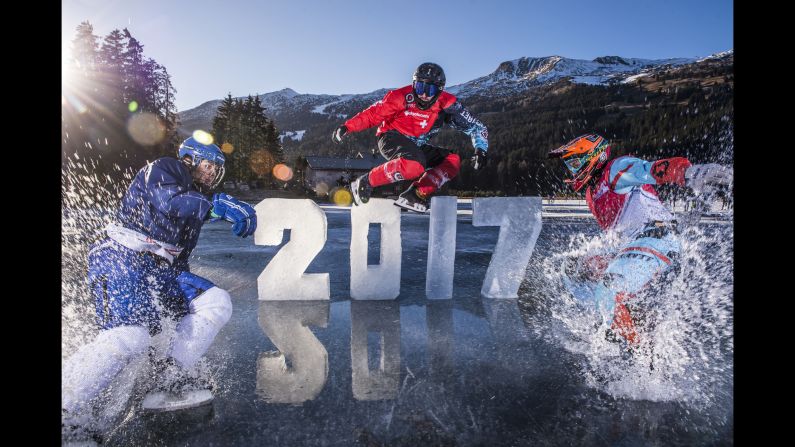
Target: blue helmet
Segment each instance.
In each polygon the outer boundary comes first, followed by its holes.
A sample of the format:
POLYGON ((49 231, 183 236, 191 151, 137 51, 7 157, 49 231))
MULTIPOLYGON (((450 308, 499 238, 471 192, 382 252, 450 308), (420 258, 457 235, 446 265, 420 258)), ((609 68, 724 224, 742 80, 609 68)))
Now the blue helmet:
POLYGON ((224 171, 225 156, 218 146, 214 144, 205 144, 201 143, 194 138, 190 137, 183 141, 178 150, 178 158, 187 162, 186 158, 189 159, 191 171, 194 171, 200 164, 202 160, 206 160, 218 166, 217 174, 210 184, 204 184, 212 189, 216 187, 220 182, 224 175, 224 171))

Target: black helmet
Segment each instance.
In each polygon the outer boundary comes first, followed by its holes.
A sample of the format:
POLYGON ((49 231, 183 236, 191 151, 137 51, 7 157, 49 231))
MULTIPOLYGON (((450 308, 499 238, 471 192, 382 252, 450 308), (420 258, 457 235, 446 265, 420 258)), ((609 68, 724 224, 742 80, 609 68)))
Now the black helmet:
POLYGON ((446 80, 445 73, 440 65, 433 63, 427 62, 420 65, 415 71, 413 77, 413 81, 421 80, 432 83, 442 88, 445 86, 446 80))
POLYGON ((427 62, 420 65, 415 71, 413 77, 413 84, 417 102, 421 109, 427 108, 435 102, 443 90, 446 82, 446 77, 444 71, 438 64, 427 62), (423 101, 418 97, 424 91, 432 97, 427 101, 423 101), (431 87, 429 88, 425 85, 437 87, 435 88, 431 87))

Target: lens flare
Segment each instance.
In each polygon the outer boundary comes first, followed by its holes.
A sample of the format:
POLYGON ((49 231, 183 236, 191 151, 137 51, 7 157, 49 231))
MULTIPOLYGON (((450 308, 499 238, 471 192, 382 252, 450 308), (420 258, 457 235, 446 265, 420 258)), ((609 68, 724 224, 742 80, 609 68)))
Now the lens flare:
POLYGON ((314 190, 318 196, 324 196, 328 194, 329 192, 329 185, 324 182, 320 182, 315 185, 315 186, 314 190))
POLYGON ((293 175, 292 169, 283 163, 278 163, 280 164, 275 165, 272 171, 274 177, 282 181, 286 182, 292 179, 293 175))
POLYGON ((342 188, 336 188, 330 195, 332 200, 336 205, 341 206, 350 206, 352 203, 352 196, 350 192, 346 189, 342 188))
POLYGON ((62 97, 62 102, 63 104, 71 106, 77 113, 82 114, 88 110, 85 104, 78 99, 75 95, 69 93, 65 93, 62 97))
POLYGON ((195 130, 192 135, 194 139, 196 139, 199 143, 207 145, 212 144, 214 140, 213 136, 209 133, 203 130, 195 130))
POLYGON ((231 143, 225 142, 221 147, 222 152, 223 152, 226 154, 230 154, 234 151, 234 147, 231 143))
POLYGON ((135 112, 138 108, 138 104, 137 101, 131 101, 128 106, 128 110, 131 112, 135 112))
POLYGON ((269 172, 273 163, 272 156, 269 152, 261 149, 252 152, 250 157, 249 166, 252 171, 256 174, 261 176, 269 172))
POLYGON ((149 113, 138 113, 131 116, 127 123, 127 128, 128 132, 135 142, 142 145, 155 145, 162 141, 165 136, 165 127, 160 121, 156 115, 149 113))

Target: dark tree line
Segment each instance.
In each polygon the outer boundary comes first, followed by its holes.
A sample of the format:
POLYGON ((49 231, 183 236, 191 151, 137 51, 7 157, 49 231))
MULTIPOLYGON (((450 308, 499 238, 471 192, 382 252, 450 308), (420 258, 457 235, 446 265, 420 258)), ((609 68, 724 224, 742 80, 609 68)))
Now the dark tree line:
POLYGON ((249 96, 245 99, 235 99, 229 94, 221 103, 212 122, 212 132, 216 142, 226 154, 226 180, 250 182, 257 180, 272 181, 272 170, 275 165, 285 161, 278 133, 273 121, 267 118, 259 96, 249 96))

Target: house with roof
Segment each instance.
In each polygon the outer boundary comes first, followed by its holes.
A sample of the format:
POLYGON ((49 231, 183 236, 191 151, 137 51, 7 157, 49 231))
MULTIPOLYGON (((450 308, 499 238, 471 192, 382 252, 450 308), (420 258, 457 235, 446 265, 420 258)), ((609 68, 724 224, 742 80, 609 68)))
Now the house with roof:
MULTIPOLYGON (((369 171, 374 167, 386 161, 381 155, 376 153, 364 155, 360 152, 353 157, 315 156, 306 156, 306 165, 304 175, 304 185, 308 188, 315 191, 319 194, 324 194, 336 187, 348 187, 353 180, 369 171)), ((399 194, 405 186, 398 184, 383 187, 378 190, 386 195, 393 194, 399 194)))

